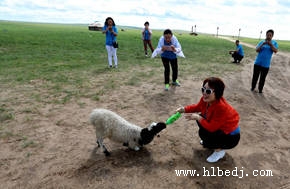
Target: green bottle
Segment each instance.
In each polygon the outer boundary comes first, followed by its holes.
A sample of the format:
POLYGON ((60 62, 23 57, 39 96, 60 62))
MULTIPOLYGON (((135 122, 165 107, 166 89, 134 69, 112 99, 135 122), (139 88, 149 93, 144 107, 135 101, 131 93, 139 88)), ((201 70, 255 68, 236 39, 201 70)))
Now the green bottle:
POLYGON ((167 119, 166 124, 167 125, 171 124, 177 120, 181 117, 181 113, 179 112, 176 113, 172 115, 172 116, 167 119))

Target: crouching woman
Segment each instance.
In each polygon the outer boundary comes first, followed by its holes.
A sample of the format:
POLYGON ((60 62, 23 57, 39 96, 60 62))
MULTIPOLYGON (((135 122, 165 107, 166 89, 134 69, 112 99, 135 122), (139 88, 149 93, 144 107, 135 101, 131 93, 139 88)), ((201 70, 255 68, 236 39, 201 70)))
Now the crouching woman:
POLYGON ((178 108, 176 111, 182 113, 186 113, 184 117, 188 120, 196 120, 199 127, 199 135, 201 139, 200 143, 206 148, 212 149, 215 151, 207 159, 208 162, 212 163, 217 161, 224 157, 226 149, 231 149, 235 147, 239 142, 240 138, 239 115, 237 111, 227 102, 223 96, 225 85, 223 81, 219 78, 211 77, 204 80, 201 90, 202 96, 197 104, 187 105, 187 106, 178 108))

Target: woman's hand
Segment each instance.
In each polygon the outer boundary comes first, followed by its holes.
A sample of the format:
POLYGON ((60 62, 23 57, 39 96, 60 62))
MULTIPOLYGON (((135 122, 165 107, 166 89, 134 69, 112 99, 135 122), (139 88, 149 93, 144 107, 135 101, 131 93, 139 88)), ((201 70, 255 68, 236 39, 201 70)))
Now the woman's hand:
POLYGON ((180 107, 174 112, 178 113, 176 112, 183 113, 185 112, 184 107, 180 107))
POLYGON ((176 50, 173 44, 172 46, 171 44, 170 49, 171 47, 171 51, 176 52, 176 50))
POLYGON ((193 113, 191 114, 185 114, 185 119, 190 120, 195 120, 199 121, 202 117, 198 114, 197 113, 193 113))
POLYGON ((168 46, 162 46, 162 50, 161 48, 162 51, 167 51, 168 50, 168 46))

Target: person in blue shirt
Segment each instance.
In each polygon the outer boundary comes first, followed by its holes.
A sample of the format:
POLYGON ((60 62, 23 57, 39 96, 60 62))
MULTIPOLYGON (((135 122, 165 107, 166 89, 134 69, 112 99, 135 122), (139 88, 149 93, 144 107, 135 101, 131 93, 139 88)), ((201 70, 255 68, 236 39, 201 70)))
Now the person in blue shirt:
POLYGON ((229 55, 230 53, 234 59, 233 63, 240 63, 244 56, 244 52, 243 48, 241 44, 239 44, 239 40, 236 40, 235 45, 236 43, 236 49, 234 50, 229 51, 229 55))
POLYGON ((256 52, 258 53, 256 59, 254 63, 254 66, 252 80, 251 91, 255 90, 258 79, 259 79, 259 83, 258 87, 259 93, 262 93, 266 78, 267 75, 271 64, 272 54, 278 52, 278 43, 274 40, 272 40, 272 39, 274 35, 274 31, 271 29, 266 32, 266 39, 259 42, 257 46, 256 47, 256 52))
POLYGON ((152 53, 154 50, 154 49, 152 45, 151 40, 152 32, 150 28, 149 30, 149 23, 147 20, 144 24, 145 27, 142 30, 142 37, 144 48, 145 56, 148 56, 147 48, 147 44, 148 45, 152 53))
POLYGON ((164 67, 164 76, 165 90, 168 91, 170 86, 169 81, 170 83, 170 66, 171 64, 172 74, 172 85, 175 86, 180 86, 180 84, 178 80, 177 81, 178 75, 178 65, 177 56, 185 57, 181 49, 181 46, 177 38, 175 37, 170 29, 166 29, 163 33, 163 36, 160 37, 157 48, 156 48, 152 54, 152 58, 153 58, 159 54, 161 55, 162 62, 164 67))
POLYGON ((107 17, 105 21, 104 26, 101 33, 106 34, 106 47, 108 55, 108 61, 110 69, 112 66, 112 57, 114 58, 115 68, 117 68, 118 64, 117 52, 117 48, 114 47, 113 43, 116 42, 116 38, 118 34, 118 31, 114 21, 111 17, 107 17))

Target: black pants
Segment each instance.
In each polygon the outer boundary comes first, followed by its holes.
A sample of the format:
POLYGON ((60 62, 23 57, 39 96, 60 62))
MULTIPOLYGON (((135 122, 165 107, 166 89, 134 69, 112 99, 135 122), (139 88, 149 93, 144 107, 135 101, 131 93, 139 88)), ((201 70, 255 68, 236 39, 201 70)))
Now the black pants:
POLYGON ((172 81, 175 82, 176 82, 178 75, 178 67, 177 58, 173 59, 169 59, 165 58, 162 57, 162 60, 164 68, 164 81, 165 79, 164 83, 167 84, 169 84, 170 78, 170 66, 171 64, 172 74, 172 81))
POLYGON ((235 52, 232 54, 233 59, 234 57, 234 62, 240 62, 243 58, 244 57, 239 54, 235 52))
POLYGON ((267 74, 268 74, 269 68, 266 68, 258 65, 254 65, 252 81, 252 85, 251 89, 254 90, 256 86, 259 76, 260 78, 258 88, 259 92, 262 92, 265 82, 267 74))
POLYGON ((202 126, 199 122, 197 122, 199 127, 199 135, 200 137, 203 141, 203 145, 205 148, 214 149, 231 149, 235 147, 239 142, 240 138, 240 134, 231 135, 229 134, 225 134, 223 131, 219 130, 215 132, 210 132, 204 128, 202 126))

